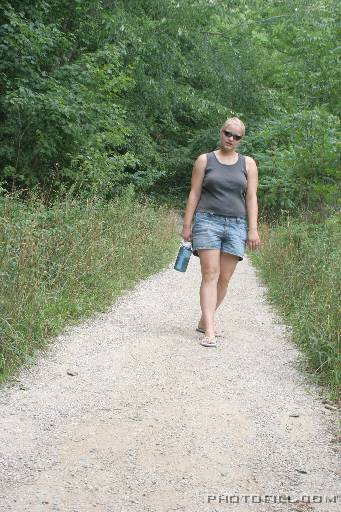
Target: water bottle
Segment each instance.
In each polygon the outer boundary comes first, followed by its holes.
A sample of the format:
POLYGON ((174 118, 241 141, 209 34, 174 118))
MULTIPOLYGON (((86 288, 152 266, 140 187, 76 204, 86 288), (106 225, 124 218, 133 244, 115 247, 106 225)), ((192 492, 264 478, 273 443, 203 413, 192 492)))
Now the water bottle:
POLYGON ((191 242, 183 241, 179 249, 179 250, 174 267, 174 269, 179 271, 181 272, 185 272, 187 268, 190 257, 192 253, 192 246, 191 242))

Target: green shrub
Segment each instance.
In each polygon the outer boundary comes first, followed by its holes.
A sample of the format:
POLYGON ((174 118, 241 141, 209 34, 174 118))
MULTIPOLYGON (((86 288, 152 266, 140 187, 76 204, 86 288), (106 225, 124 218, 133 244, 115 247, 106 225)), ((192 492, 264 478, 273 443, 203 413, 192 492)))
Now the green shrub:
POLYGON ((310 110, 306 110, 293 114, 280 115, 276 120, 267 120, 260 124, 246 139, 244 143, 245 151, 256 159, 259 165, 259 201, 263 210, 270 212, 274 218, 280 212, 293 212, 303 208, 307 210, 318 209, 326 205, 339 209, 341 205, 340 185, 341 175, 339 160, 338 142, 340 131, 340 124, 339 119, 321 107, 310 110))

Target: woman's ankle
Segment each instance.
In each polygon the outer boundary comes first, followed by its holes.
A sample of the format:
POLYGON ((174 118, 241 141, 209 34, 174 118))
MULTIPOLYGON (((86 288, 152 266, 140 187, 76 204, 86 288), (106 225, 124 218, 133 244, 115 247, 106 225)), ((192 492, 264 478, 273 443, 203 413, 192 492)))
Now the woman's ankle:
POLYGON ((211 338, 210 339, 215 337, 215 333, 213 332, 212 334, 212 331, 205 331, 205 337, 211 338))

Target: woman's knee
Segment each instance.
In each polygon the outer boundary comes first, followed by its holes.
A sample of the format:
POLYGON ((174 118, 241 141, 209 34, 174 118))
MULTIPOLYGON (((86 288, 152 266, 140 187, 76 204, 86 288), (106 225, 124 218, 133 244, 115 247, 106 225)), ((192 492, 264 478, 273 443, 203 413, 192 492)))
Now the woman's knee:
POLYGON ((200 260, 202 277, 207 281, 218 280, 220 271, 220 250, 200 250, 200 260))
POLYGON ((239 260, 239 257, 234 255, 222 253, 220 263, 220 271, 219 280, 221 283, 228 284, 235 270, 239 260))
POLYGON ((220 273, 218 280, 219 283, 224 286, 228 286, 229 283, 231 278, 231 275, 224 275, 220 273))
POLYGON ((219 278, 219 267, 210 267, 206 268, 203 268, 202 271, 202 277, 203 281, 208 282, 214 281, 217 282, 219 278))

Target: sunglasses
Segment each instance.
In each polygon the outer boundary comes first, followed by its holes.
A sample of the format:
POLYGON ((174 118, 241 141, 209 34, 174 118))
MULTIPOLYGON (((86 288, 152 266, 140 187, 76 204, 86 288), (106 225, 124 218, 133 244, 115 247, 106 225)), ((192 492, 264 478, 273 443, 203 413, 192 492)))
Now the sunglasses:
POLYGON ((241 135, 235 134, 230 132, 226 130, 222 130, 224 134, 227 137, 231 137, 232 135, 233 139, 234 140, 239 140, 243 137, 241 135))

